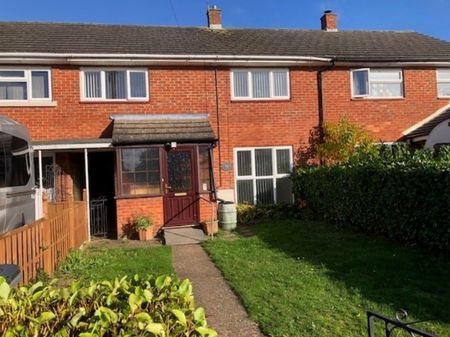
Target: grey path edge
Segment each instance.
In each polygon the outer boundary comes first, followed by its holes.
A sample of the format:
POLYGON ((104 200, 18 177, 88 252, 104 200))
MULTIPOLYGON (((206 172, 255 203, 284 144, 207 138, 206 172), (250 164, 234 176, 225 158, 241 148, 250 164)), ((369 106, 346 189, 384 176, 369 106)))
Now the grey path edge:
POLYGON ((181 245, 172 247, 172 257, 175 270, 179 279, 189 279, 193 285, 193 289, 196 305, 205 308, 208 324, 217 331, 219 337, 264 337, 256 323, 249 319, 248 315, 240 300, 225 281, 221 273, 213 263, 200 245, 181 245))

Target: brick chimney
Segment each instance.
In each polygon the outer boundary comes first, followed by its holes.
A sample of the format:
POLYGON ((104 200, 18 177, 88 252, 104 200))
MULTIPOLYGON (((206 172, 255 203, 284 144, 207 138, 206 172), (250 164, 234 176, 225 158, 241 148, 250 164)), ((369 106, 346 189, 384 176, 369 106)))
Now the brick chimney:
POLYGON ((331 10, 326 10, 321 18, 321 29, 324 31, 328 31, 335 32, 338 30, 337 27, 337 14, 332 12, 331 10))
POLYGON ((208 8, 207 12, 208 26, 211 29, 222 29, 222 17, 221 12, 222 12, 217 6, 213 6, 208 8))

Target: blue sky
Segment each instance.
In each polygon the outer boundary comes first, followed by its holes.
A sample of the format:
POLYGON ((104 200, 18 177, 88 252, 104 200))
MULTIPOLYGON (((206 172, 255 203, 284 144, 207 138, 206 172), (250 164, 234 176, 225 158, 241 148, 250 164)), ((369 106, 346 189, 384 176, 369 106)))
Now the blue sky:
POLYGON ((223 11, 224 26, 233 27, 273 27, 315 29, 319 28, 319 19, 324 9, 331 9, 339 14, 339 29, 392 30, 414 30, 450 41, 449 15, 450 11, 450 0, 15 0, 9 1, 3 0, 0 12, 0 21, 39 21, 113 23, 159 25, 204 26, 206 22, 205 13, 207 5, 218 5, 223 11))

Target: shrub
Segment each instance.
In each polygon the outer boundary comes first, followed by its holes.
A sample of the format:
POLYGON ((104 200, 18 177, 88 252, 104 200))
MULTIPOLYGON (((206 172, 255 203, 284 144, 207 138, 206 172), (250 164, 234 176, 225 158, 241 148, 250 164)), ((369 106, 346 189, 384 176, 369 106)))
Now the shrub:
POLYGON ((376 150, 376 146, 371 138, 365 129, 357 125, 350 123, 345 119, 341 118, 338 123, 325 123, 323 130, 323 142, 317 146, 317 152, 322 160, 326 163, 337 163, 344 162, 356 155, 368 153, 374 153, 376 150))
POLYGON ((394 152, 382 147, 377 153, 354 159, 342 164, 311 168, 299 168, 293 173, 294 191, 297 201, 311 211, 316 217, 345 226, 350 226, 366 232, 379 234, 406 242, 449 251, 450 245, 450 151, 444 148, 438 153, 426 150, 412 152, 405 147, 398 147, 394 152))
POLYGON ((83 337, 144 336, 181 336, 198 336, 213 337, 217 336, 215 331, 207 327, 204 310, 200 307, 195 310, 191 283, 187 280, 182 281, 172 280, 169 276, 149 277, 141 278, 137 275, 132 278, 125 277, 112 281, 92 282, 86 287, 77 282, 72 283, 70 287, 64 288, 54 287, 56 280, 45 286, 42 282, 12 290, 0 276, 0 329, 5 337, 52 336, 62 337, 77 336, 83 337))
POLYGON ((137 216, 132 219, 132 225, 133 227, 137 232, 146 230, 151 226, 153 225, 153 221, 149 217, 141 215, 137 216))
POLYGON ((267 219, 295 218, 299 216, 299 211, 295 205, 291 204, 258 205, 244 204, 238 204, 236 208, 237 210, 237 220, 238 224, 250 224, 267 219))

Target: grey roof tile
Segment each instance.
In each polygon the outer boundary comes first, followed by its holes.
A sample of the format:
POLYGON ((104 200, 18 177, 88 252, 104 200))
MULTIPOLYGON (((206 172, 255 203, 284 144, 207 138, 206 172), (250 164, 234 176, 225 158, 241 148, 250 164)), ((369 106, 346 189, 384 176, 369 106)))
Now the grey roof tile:
POLYGON ((0 22, 0 52, 47 53, 142 54, 153 54, 244 55, 306 56, 325 57, 334 57, 338 60, 356 60, 386 61, 407 60, 415 61, 438 60, 450 61, 450 43, 414 32, 374 31, 349 31, 327 32, 319 30, 269 29, 230 29, 214 30, 198 27, 167 27, 87 24, 0 22))

